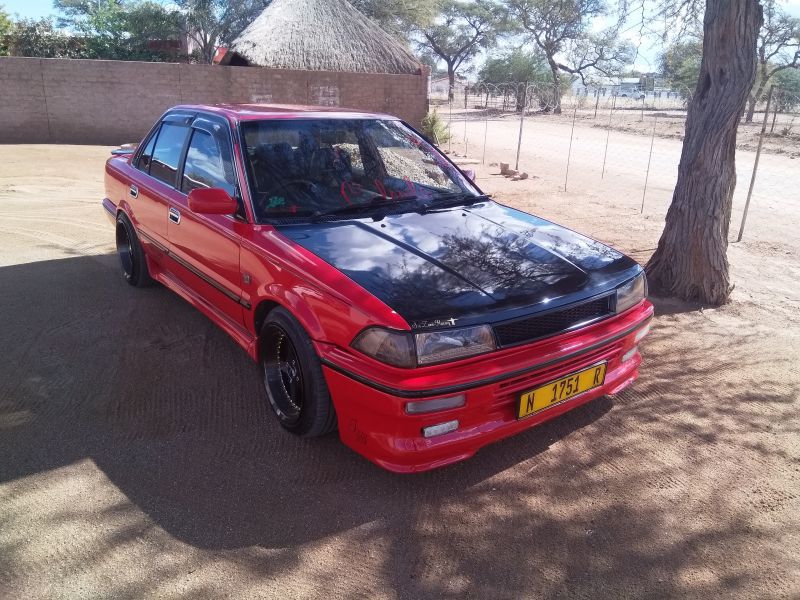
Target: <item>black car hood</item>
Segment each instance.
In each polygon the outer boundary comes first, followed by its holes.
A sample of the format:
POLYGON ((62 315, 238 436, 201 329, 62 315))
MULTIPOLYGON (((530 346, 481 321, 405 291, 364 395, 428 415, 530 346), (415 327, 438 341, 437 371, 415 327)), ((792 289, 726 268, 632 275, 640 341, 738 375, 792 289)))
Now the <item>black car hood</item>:
POLYGON ((278 227, 281 233, 337 268, 404 317, 415 328, 420 328, 502 320, 538 310, 550 309, 609 291, 641 270, 635 261, 607 246, 535 216, 488 201, 469 207, 448 208, 424 213, 406 213, 387 216, 379 221, 371 218, 341 220, 327 223, 305 223, 278 227))

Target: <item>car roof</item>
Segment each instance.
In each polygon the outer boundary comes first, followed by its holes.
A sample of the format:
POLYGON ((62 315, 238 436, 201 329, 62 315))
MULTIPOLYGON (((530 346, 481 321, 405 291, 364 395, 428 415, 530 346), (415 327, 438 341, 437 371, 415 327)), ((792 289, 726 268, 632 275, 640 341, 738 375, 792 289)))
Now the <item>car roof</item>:
POLYGON ((175 106, 170 110, 178 110, 199 111, 215 113, 234 121, 243 121, 279 119, 384 119, 397 120, 398 117, 380 113, 365 112, 338 107, 274 104, 215 104, 199 105, 181 105, 175 106))

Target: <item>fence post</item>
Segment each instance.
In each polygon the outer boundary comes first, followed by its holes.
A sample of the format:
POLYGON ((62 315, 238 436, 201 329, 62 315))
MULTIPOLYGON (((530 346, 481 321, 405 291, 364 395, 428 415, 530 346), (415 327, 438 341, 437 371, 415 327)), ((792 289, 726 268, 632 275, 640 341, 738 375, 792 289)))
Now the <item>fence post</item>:
POLYGON ((781 98, 782 100, 783 90, 779 89, 776 94, 776 101, 774 107, 772 122, 770 130, 770 134, 774 133, 775 126, 781 98))
POLYGON ((596 121, 599 104, 600 97, 599 90, 599 89, 595 91, 596 97, 596 103, 594 113, 594 118, 596 121))
POLYGON ((569 170, 571 155, 571 151, 573 139, 578 103, 576 99, 574 108, 570 139, 568 153, 566 168, 565 178, 565 182, 564 191, 567 191, 568 178, 569 170))
POLYGON ((464 118, 464 142, 465 148, 464 155, 467 156, 468 154, 468 149, 467 128, 467 115, 465 111, 464 118))
POLYGON ((617 97, 618 96, 614 95, 612 101, 612 106, 609 115, 609 120, 607 130, 607 136, 605 146, 603 164, 601 174, 601 179, 603 179, 605 170, 607 156, 607 152, 609 143, 611 122, 614 109, 617 97))
POLYGON ((640 214, 643 214, 645 200, 649 177, 649 173, 651 164, 653 149, 658 114, 657 111, 654 115, 654 121, 649 155, 645 181, 644 186, 641 209, 640 210, 640 214))
POLYGON ((468 87, 469 86, 465 85, 464 90, 464 108, 467 109, 468 107, 468 87))
POLYGON ((482 164, 485 164, 486 152, 487 141, 488 135, 488 124, 489 118, 488 107, 487 109, 485 123, 485 130, 483 150, 482 160, 482 164))
POLYGON ((525 90, 524 99, 521 108, 520 125, 519 129, 518 146, 516 156, 515 170, 519 170, 519 161, 521 146, 525 111, 528 99, 528 95, 527 82, 525 85, 525 90))
POLYGON ((448 132, 449 134, 448 145, 448 152, 452 152, 452 140, 453 136, 452 123, 452 97, 450 97, 449 102, 448 132))
POLYGON ((738 236, 736 242, 740 242, 742 239, 750 203, 753 191, 762 148, 764 135, 765 135, 773 91, 773 87, 770 87, 767 97, 767 101, 765 110, 764 117, 752 173, 751 179, 738 236))

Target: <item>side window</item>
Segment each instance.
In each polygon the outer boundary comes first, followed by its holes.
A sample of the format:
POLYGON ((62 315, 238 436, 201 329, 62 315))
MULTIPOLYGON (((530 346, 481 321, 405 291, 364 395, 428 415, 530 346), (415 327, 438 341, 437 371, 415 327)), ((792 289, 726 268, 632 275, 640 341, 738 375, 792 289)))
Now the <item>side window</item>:
POLYGON ((163 123, 156 141, 150 168, 150 175, 172 186, 176 185, 176 178, 177 170, 185 140, 189 131, 188 127, 169 123, 163 123))
POLYGON ((145 172, 149 172, 152 159, 153 150, 158 133, 157 129, 148 141, 142 153, 139 157, 137 165, 137 168, 145 172))
POLYGON ((181 190, 186 193, 197 188, 222 188, 231 196, 235 196, 235 183, 229 145, 207 132, 199 129, 194 129, 188 150, 182 178, 181 190))

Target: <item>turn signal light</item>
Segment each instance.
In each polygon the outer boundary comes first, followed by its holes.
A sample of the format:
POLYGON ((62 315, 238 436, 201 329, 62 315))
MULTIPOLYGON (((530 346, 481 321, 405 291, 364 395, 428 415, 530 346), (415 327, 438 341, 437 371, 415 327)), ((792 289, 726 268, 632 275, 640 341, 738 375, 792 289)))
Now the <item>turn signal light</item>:
POLYGON ((422 428, 422 433, 425 438, 429 438, 445 434, 454 431, 458 429, 459 423, 456 419, 435 425, 422 428))
POLYGON ((630 360, 635 357, 635 356, 638 351, 638 347, 636 346, 630 350, 623 355, 620 363, 624 363, 630 360))
POLYGON ((462 407, 465 405, 465 397, 463 393, 458 395, 450 397, 440 398, 429 400, 415 401, 406 403, 405 408, 406 413, 411 414, 422 414, 462 407))

